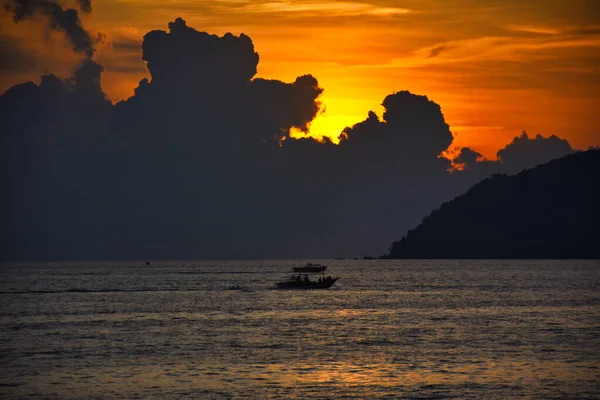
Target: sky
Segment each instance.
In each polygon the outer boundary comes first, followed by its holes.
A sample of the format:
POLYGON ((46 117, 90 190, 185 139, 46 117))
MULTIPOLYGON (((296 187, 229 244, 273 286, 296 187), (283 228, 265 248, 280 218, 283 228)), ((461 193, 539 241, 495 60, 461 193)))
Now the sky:
MULTIPOLYGON (((130 98, 140 79, 150 76, 141 57, 141 39, 150 30, 165 29, 168 22, 180 17, 196 29, 220 35, 228 32, 250 36, 259 55, 258 77, 290 81, 303 74, 312 74, 324 90, 320 98, 325 108, 310 124, 310 135, 337 137, 343 129, 365 119, 370 109, 381 116, 383 98, 393 92, 406 90, 427 96, 441 106, 447 123, 455 136, 451 150, 467 146, 489 159, 496 159, 496 153, 523 130, 546 137, 554 134, 569 141, 574 148, 581 149, 600 144, 600 34, 600 3, 593 0, 487 0, 307 1, 216 0, 192 1, 105 0, 94 2, 92 13, 80 13, 85 27, 97 41, 94 59, 105 67, 101 85, 112 102, 130 98)), ((30 81, 39 82, 40 73, 51 73, 67 78, 82 56, 70 50, 60 32, 49 30, 38 17, 15 24, 10 13, 3 10, 0 14, 0 44, 6 53, 15 46, 24 49, 19 66, 3 63, 0 79, 0 93, 15 84, 30 81)))
POLYGON ((0 198, 0 257, 13 260, 122 259, 258 259, 380 256, 436 209, 494 173, 512 174, 598 144, 598 48, 600 33, 595 3, 571 1, 565 6, 553 1, 491 1, 321 2, 172 1, 168 2, 65 0, 3 0, 0 39, 0 187, 7 195, 0 198))

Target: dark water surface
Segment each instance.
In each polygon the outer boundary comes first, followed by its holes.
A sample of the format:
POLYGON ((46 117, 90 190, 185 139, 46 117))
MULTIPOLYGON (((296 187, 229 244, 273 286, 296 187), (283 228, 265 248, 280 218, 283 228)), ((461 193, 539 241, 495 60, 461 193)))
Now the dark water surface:
POLYGON ((322 261, 331 266, 326 272, 343 277, 332 289, 311 291, 272 290, 273 284, 302 262, 283 261, 211 262, 184 261, 143 263, 43 263, 0 266, 0 398, 98 398, 300 398, 513 399, 600 399, 600 261, 322 261))

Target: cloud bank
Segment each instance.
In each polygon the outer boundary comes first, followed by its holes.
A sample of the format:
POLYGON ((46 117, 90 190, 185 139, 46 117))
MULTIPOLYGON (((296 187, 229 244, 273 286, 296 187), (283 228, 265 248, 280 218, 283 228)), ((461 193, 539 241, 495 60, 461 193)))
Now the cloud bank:
MULTIPOLYGON (((13 87, 0 97, 2 186, 9 195, 3 198, 2 254, 9 259, 120 259, 273 258, 378 255, 439 204, 460 193, 491 172, 516 170, 572 151, 566 140, 520 137, 498 153, 499 161, 481 160, 479 154, 465 147, 454 161, 438 156, 452 144, 452 135, 439 105, 425 96, 403 91, 392 93, 383 100, 383 116, 369 112, 365 120, 344 130, 340 143, 290 138, 291 129, 305 131, 322 108, 319 98, 323 91, 315 77, 305 74, 290 82, 255 78, 259 59, 249 36, 226 34, 221 37, 194 30, 180 18, 168 24, 168 31, 155 30, 145 34, 141 53, 151 77, 140 81, 133 96, 112 106, 101 87, 102 66, 86 57, 68 80, 51 75, 43 76, 40 84, 28 83, 13 87), (462 171, 448 172, 453 161, 468 166, 462 171)), ((49 2, 12 2, 15 15, 21 6, 27 16, 49 2)), ((90 2, 79 1, 83 11, 91 10, 90 2)), ((74 52, 82 49, 72 41, 74 52)))

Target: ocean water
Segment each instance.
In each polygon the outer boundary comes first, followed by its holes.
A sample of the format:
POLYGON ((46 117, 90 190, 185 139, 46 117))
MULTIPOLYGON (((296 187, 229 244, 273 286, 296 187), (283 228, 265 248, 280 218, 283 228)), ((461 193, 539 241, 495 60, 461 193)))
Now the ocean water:
POLYGON ((273 289, 275 283, 304 261, 168 262, 123 262, 2 264, 0 270, 0 397, 36 399, 141 398, 246 398, 319 399, 323 398, 390 399, 600 399, 600 261, 325 261, 331 274, 342 278, 329 290, 298 291, 273 289))

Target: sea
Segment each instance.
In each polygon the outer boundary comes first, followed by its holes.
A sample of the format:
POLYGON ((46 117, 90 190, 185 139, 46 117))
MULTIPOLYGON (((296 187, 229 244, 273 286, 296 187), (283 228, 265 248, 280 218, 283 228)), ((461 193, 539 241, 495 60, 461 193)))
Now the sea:
POLYGON ((480 260, 433 260, 160 261, 140 262, 68 262, 0 264, 0 398, 13 399, 486 399, 600 399, 600 261, 480 260), (327 274, 342 277, 332 288, 324 290, 278 290, 274 283, 291 275, 291 268, 310 261, 328 264, 327 274))

